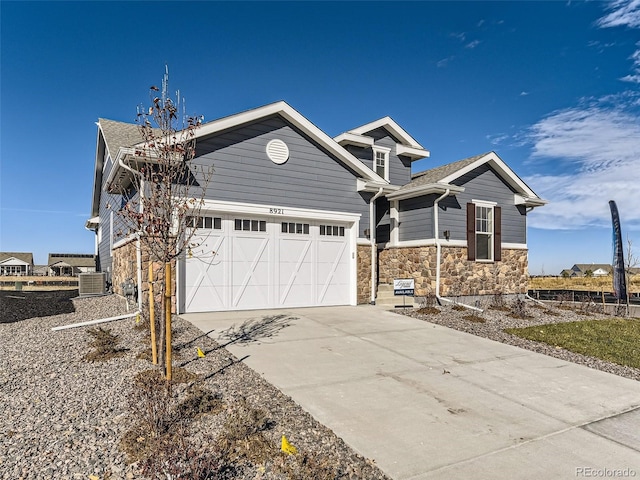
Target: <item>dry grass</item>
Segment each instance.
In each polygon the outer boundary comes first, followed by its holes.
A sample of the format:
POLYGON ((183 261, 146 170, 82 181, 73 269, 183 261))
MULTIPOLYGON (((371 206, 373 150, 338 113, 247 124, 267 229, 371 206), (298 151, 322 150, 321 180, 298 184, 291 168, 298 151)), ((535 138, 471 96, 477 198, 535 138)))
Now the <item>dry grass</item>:
MULTIPOLYGON (((592 291, 601 291, 610 292, 612 289, 612 280, 611 276, 595 277, 590 277, 567 278, 546 276, 548 277, 533 277, 529 279, 529 288, 543 290, 569 290, 592 291)), ((640 275, 636 275, 631 277, 628 287, 629 293, 635 293, 640 292, 640 275)))
POLYGON ((83 357, 86 361, 106 361, 113 358, 121 356, 128 350, 126 349, 118 347, 119 340, 117 336, 112 334, 111 330, 103 329, 101 326, 96 328, 88 329, 87 333, 93 338, 89 345, 94 348, 83 357))

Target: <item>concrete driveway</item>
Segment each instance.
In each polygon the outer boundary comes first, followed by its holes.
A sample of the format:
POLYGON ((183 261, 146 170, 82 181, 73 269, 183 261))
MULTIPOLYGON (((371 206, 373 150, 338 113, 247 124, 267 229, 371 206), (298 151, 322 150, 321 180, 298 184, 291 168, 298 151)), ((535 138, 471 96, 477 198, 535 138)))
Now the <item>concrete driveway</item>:
POLYGON ((393 479, 548 479, 640 477, 640 382, 634 381, 393 313, 374 306, 357 306, 193 314, 180 315, 205 332, 215 329, 209 336, 224 343, 226 337, 220 333, 230 328, 249 327, 257 341, 249 343, 237 342, 226 347, 239 358, 248 355, 244 362, 289 396, 364 456, 373 459, 393 479))

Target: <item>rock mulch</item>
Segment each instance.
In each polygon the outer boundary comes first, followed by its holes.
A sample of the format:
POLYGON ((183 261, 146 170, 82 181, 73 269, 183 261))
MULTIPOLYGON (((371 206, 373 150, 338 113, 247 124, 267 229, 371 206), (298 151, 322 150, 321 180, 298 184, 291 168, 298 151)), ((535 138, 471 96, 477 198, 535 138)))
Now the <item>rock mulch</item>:
POLYGON ((507 303, 501 311, 490 307, 490 303, 482 306, 483 312, 479 313, 449 305, 433 307, 437 311, 432 313, 422 312, 418 309, 405 311, 406 315, 436 324, 451 328, 496 341, 550 356, 635 380, 640 381, 640 369, 623 366, 547 344, 526 339, 504 332, 509 328, 518 328, 555 323, 612 318, 599 312, 600 308, 596 305, 566 304, 560 308, 556 305, 542 305, 533 301, 527 300, 524 304, 526 318, 516 318, 510 315, 511 309, 507 303), (473 314, 477 315, 483 322, 466 318, 473 314))
MULTIPOLYGON (((74 298, 70 292, 0 292, 0 399, 4 412, 0 419, 0 479, 142 479, 141 463, 130 463, 120 444, 124 434, 134 426, 130 408, 133 380, 136 374, 152 368, 151 362, 136 357, 148 348, 146 332, 135 328, 135 319, 118 320, 100 325, 118 337, 118 348, 127 350, 123 354, 102 362, 90 362, 83 359, 90 349, 91 338, 84 327, 52 332, 52 327, 119 315, 127 312, 126 301, 114 295, 90 298, 74 298)), ((197 379, 175 389, 184 397, 191 386, 203 386, 222 399, 222 412, 198 416, 188 427, 189 449, 199 455, 210 450, 226 423, 241 410, 254 409, 264 414, 263 444, 274 457, 248 460, 249 452, 238 452, 244 459, 234 468, 215 478, 253 479, 302 479, 325 478, 308 473, 324 466, 341 474, 335 478, 388 479, 373 463, 358 455, 331 431, 314 419, 291 400, 219 345, 190 324, 176 316, 174 320, 174 342, 177 351, 174 365, 198 375, 197 379), (279 452, 281 435, 285 435, 307 461, 302 469, 289 457, 279 452), (203 359, 197 356, 197 346, 207 354, 203 359)))

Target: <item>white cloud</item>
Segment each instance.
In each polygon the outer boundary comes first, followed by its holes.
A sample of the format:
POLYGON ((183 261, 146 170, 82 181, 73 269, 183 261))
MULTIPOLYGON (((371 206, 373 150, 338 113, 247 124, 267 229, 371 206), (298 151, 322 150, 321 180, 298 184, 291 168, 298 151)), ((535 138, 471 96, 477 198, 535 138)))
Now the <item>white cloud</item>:
POLYGON ((598 20, 597 25, 604 28, 611 27, 626 26, 632 28, 640 28, 640 0, 615 0, 610 2, 608 7, 609 13, 598 20))
POLYGON ((615 96, 611 95, 576 107, 553 112, 530 128, 528 138, 533 147, 532 162, 545 163, 552 161, 559 174, 536 174, 525 179, 540 196, 551 201, 550 205, 536 211, 530 218, 530 224, 535 227, 550 229, 578 229, 593 226, 607 226, 610 221, 608 200, 617 200, 625 228, 640 229, 640 209, 638 205, 640 186, 640 113, 635 110, 639 95, 633 92, 615 96))
POLYGON ((472 49, 478 46, 481 42, 478 40, 474 40, 470 42, 464 47, 467 48, 472 49))
MULTIPOLYGON (((640 0, 613 0, 608 7, 609 13, 598 20, 597 25, 603 28, 616 27, 625 26, 629 28, 640 28, 640 0)), ((640 83, 640 42, 636 42, 636 46, 639 47, 630 57, 633 62, 632 69, 633 73, 620 78, 623 82, 640 83)))
POLYGON ((529 92, 524 91, 520 91, 522 92, 518 95, 523 96, 528 96, 529 94, 529 92))

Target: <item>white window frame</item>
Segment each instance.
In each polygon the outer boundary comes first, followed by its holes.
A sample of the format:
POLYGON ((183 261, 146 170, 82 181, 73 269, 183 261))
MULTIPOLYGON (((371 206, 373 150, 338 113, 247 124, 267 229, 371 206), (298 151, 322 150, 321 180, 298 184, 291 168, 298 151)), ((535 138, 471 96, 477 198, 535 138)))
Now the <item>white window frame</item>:
POLYGON ((494 262, 495 225, 494 207, 498 204, 495 202, 482 201, 476 200, 471 200, 475 207, 474 221, 475 227, 475 262, 494 262), (479 236, 489 236, 488 249, 488 258, 479 258, 479 254, 478 250, 479 242, 478 240, 479 236), (490 231, 479 230, 478 225, 479 227, 478 221, 483 219, 478 218, 479 209, 485 209, 488 213, 486 221, 490 223, 489 227, 486 228, 490 231))
POLYGON ((385 147, 375 146, 372 147, 373 151, 373 157, 372 168, 375 173, 383 177, 387 181, 389 181, 389 156, 391 149, 385 147), (378 154, 382 155, 382 159, 384 162, 384 174, 380 175, 377 168, 378 158, 378 154))

